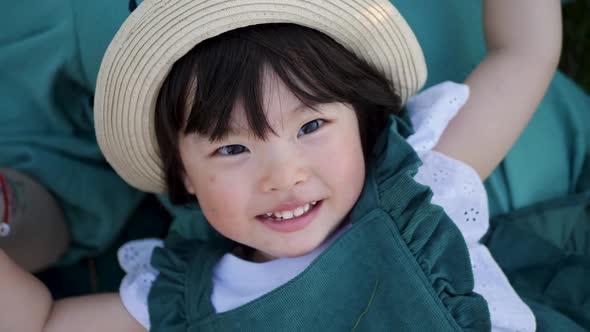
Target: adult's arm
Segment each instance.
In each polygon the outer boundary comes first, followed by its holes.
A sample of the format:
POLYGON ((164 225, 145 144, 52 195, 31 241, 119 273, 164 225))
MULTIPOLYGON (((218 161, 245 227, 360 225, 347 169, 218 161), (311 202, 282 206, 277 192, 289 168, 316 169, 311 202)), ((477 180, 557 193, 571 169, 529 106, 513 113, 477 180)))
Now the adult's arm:
POLYGON ((561 8, 559 0, 485 0, 483 4, 484 16, 484 30, 488 54, 467 78, 465 82, 470 88, 470 97, 466 104, 444 133, 435 149, 436 150, 471 165, 484 180, 502 160, 527 124, 543 97, 557 66, 561 50, 561 8))

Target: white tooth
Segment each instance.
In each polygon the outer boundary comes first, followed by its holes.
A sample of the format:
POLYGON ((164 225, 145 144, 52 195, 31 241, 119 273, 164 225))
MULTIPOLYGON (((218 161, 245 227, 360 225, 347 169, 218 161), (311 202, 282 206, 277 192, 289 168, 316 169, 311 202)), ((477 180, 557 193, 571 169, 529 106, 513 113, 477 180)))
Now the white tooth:
POLYGON ((314 201, 310 204, 313 206, 315 206, 317 203, 317 201, 314 201))
POLYGON ((289 219, 293 218, 293 212, 291 211, 284 211, 280 214, 282 214, 283 219, 289 219))
POLYGON ((282 216, 281 212, 274 212, 274 217, 277 218, 282 218, 282 216))
POLYGON ((271 217, 272 215, 272 213, 267 213, 265 214, 267 217, 271 217))
POLYGON ((298 217, 304 214, 305 212, 304 207, 297 207, 299 208, 295 209, 293 213, 295 217, 298 217))
POLYGON ((305 213, 309 211, 311 206, 310 205, 308 202, 307 204, 305 204, 303 208, 304 212, 305 213))

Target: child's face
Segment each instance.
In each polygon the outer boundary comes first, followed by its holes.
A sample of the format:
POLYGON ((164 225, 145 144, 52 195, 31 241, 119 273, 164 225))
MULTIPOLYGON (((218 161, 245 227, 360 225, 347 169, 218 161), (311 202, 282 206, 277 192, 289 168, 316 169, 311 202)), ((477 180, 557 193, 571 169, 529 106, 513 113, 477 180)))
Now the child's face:
POLYGON ((276 134, 270 133, 265 141, 258 139, 249 131, 245 112, 239 104, 233 113, 232 124, 236 132, 219 142, 210 142, 208 138, 196 135, 180 136, 180 152, 185 170, 185 186, 190 193, 195 194, 208 221, 215 229, 228 238, 257 250, 256 260, 269 260, 274 258, 299 256, 308 253, 320 245, 341 223, 358 199, 364 183, 365 167, 357 118, 351 106, 339 103, 318 105, 319 112, 303 107, 301 103, 272 72, 266 71, 263 84, 264 98, 263 107, 269 123, 276 134), (282 220, 274 218, 280 213, 282 220), (274 213, 270 218, 266 213, 274 213))

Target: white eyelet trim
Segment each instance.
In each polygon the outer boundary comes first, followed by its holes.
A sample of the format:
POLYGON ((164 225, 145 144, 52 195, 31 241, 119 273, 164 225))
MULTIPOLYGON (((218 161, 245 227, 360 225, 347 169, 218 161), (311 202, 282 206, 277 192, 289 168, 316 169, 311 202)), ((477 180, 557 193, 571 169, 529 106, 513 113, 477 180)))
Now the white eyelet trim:
POLYGON ((441 206, 461 231, 468 248, 474 276, 474 290, 485 298, 489 307, 493 331, 536 331, 536 321, 530 308, 519 298, 506 277, 489 252, 487 248, 478 242, 489 228, 489 215, 486 191, 477 173, 469 165, 432 150, 450 121, 458 112, 467 100, 469 92, 468 86, 446 82, 429 89, 410 99, 408 106, 415 133, 407 139, 422 159, 423 163, 415 177, 416 181, 430 187, 433 193, 433 203, 441 206))
POLYGON ((123 278, 119 291, 122 302, 130 314, 144 327, 148 330, 150 329, 150 323, 148 307, 148 296, 152 285, 159 273, 150 263, 153 251, 157 247, 163 247, 163 241, 158 239, 146 239, 144 240, 130 241, 124 245, 119 249, 117 254, 120 266, 128 274, 123 278))

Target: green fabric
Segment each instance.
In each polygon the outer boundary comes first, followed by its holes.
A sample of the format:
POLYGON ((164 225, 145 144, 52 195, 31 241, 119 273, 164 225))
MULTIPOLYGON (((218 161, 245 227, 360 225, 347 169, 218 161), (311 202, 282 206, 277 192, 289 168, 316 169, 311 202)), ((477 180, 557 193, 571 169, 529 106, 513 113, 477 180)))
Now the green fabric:
POLYGON ((539 204, 496 217, 492 220, 490 229, 483 241, 506 274, 516 291, 530 305, 536 316, 539 331, 579 331, 590 330, 590 254, 590 191, 539 204))
POLYGON ((117 176, 105 161, 95 141, 92 117, 92 102, 95 78, 100 58, 109 40, 128 12, 126 3, 96 1, 92 3, 76 1, 53 0, 39 1, 24 0, 6 4, 0 13, 0 165, 25 172, 47 187, 59 201, 65 213, 72 235, 71 246, 61 263, 72 263, 85 256, 93 256, 105 251, 117 239, 127 221, 145 195, 131 188, 117 176))
MULTIPOLYGON (((149 308, 152 331, 346 331, 350 330, 367 331, 481 331, 490 330, 490 320, 486 302, 481 296, 473 292, 473 277, 467 249, 461 233, 441 208, 430 203, 431 190, 415 182, 413 178, 420 163, 419 158, 398 131, 407 131, 407 127, 396 127, 395 122, 379 139, 367 170, 367 176, 361 197, 350 214, 351 229, 347 230, 302 273, 284 285, 249 303, 228 312, 216 314, 210 300, 212 288, 212 269, 231 243, 220 244, 191 238, 185 234, 173 232, 166 240, 166 248, 157 248, 152 257, 152 264, 160 272, 149 294, 149 308)), ((203 215, 199 213, 196 217, 198 223, 205 223, 203 215)))

